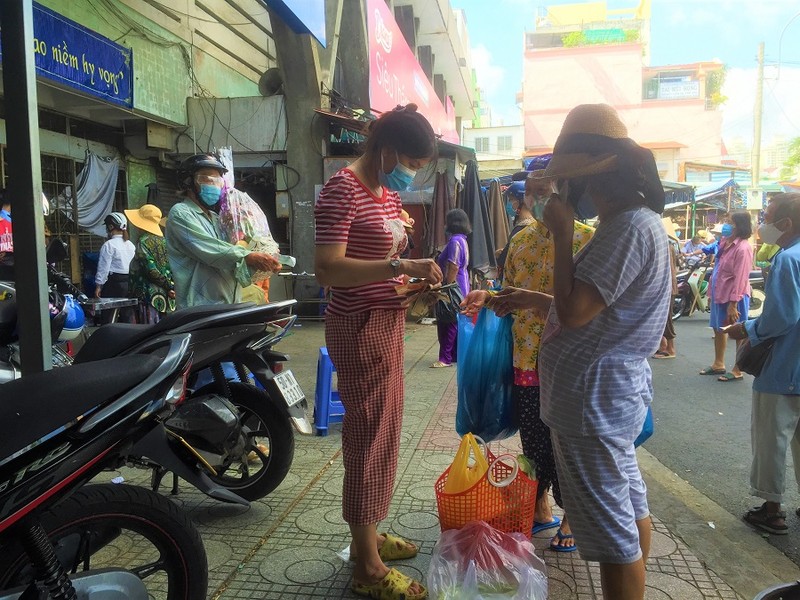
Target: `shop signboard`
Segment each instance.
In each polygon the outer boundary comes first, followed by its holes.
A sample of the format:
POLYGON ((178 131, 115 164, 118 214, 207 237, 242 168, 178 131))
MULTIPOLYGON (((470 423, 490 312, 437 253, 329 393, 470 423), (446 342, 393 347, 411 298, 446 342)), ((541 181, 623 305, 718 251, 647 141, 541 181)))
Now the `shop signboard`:
POLYGON ((33 2, 33 51, 35 58, 36 74, 42 77, 112 103, 129 108, 133 108, 133 54, 131 49, 123 46, 41 5, 33 2))
POLYGON ((658 96, 661 99, 668 99, 672 100, 679 99, 692 99, 700 97, 700 86, 699 81, 693 81, 660 82, 658 96))
MULTIPOLYGON (((390 10, 384 0, 367 0, 370 63, 369 68, 370 107, 377 111, 388 111, 399 105, 414 103, 418 105, 420 111, 430 122, 434 130, 443 140, 459 144, 459 136, 455 129, 455 110, 448 111, 439 99, 411 49, 406 42, 390 10)), ((450 109, 452 104, 448 102, 450 109)))

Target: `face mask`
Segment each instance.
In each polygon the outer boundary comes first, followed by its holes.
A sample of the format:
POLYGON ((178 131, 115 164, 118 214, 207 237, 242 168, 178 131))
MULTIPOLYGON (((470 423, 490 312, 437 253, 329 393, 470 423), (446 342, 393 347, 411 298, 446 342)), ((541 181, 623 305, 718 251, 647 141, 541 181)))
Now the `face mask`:
POLYGON ((731 224, 727 223, 722 225, 721 232, 721 236, 724 237, 729 237, 731 236, 733 232, 733 228, 731 224))
POLYGON ((385 173, 383 166, 383 156, 381 156, 381 168, 379 172, 379 178, 381 185, 393 191, 399 191, 406 190, 412 183, 416 175, 416 171, 404 165, 398 160, 396 165, 390 173, 385 173))
POLYGON ((778 240, 785 232, 780 230, 772 223, 765 223, 758 227, 759 238, 766 244, 777 244, 778 240))
POLYGON ((206 206, 211 207, 217 204, 221 198, 222 189, 214 185, 206 184, 200 184, 199 198, 206 206))
POLYGON ((544 207, 549 197, 545 196, 534 196, 530 205, 530 209, 535 219, 541 221, 543 213, 544 207))
POLYGON ((515 201, 507 200, 505 204, 505 209, 507 214, 509 218, 514 218, 517 213, 515 206, 515 201))

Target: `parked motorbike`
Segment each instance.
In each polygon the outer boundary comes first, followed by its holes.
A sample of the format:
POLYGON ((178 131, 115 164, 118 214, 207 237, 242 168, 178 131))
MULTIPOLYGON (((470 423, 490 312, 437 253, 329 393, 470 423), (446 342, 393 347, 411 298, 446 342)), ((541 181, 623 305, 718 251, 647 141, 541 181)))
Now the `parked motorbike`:
POLYGON ((696 261, 690 264, 687 269, 677 272, 678 294, 673 298, 672 319, 676 320, 684 315, 688 316, 697 309, 704 311, 709 310, 708 299, 708 289, 711 274, 709 257, 696 261))
POLYGON ((750 305, 748 312, 748 318, 753 319, 759 317, 763 310, 763 304, 766 298, 764 289, 765 283, 763 272, 759 269, 750 271, 749 278, 751 289, 750 305))
MULTIPOLYGON (((198 459, 212 466, 216 473, 210 478, 248 500, 257 500, 272 492, 285 478, 293 461, 294 449, 293 425, 301 434, 312 434, 312 427, 306 415, 307 399, 290 370, 282 367, 290 357, 271 349, 290 329, 297 317, 291 314, 295 299, 261 306, 249 304, 197 306, 172 313, 154 325, 109 324, 101 327, 91 335, 74 359, 76 364, 95 361, 104 357, 146 352, 151 346, 187 333, 192 335, 191 348, 194 360, 189 382, 191 396, 176 415, 166 423, 170 431, 186 439, 199 453, 198 459), (235 407, 242 428, 238 436, 228 436, 228 412, 223 419, 215 401, 209 405, 211 398, 222 397, 235 407)), ((158 468, 152 484, 157 489, 166 471, 158 468)))
MULTIPOLYGON (((77 364, 109 357, 142 352, 176 336, 192 333, 192 349, 195 359, 189 383, 192 389, 191 397, 166 423, 173 436, 186 441, 196 452, 194 458, 213 471, 212 478, 248 500, 257 500, 272 492, 288 474, 294 455, 293 425, 300 433, 311 434, 312 428, 306 414, 307 400, 291 371, 282 367, 289 357, 271 349, 291 327, 297 317, 290 314, 295 299, 263 306, 249 304, 198 306, 170 314, 155 325, 108 324, 95 331, 74 359, 77 364)), ((0 304, 0 383, 18 378, 20 373, 18 346, 16 342, 16 304, 13 282, 0 282, 0 297, 6 296, 0 304)), ((154 469, 152 487, 156 491, 170 468, 131 454, 130 464, 154 469)), ((73 361, 56 343, 64 324, 54 320, 52 324, 54 366, 62 366, 73 361)), ((177 493, 177 477, 173 477, 173 492, 177 493)), ((48 260, 59 258, 49 255, 48 260)))
POLYGON ((150 355, 131 355, 34 374, 4 385, 0 416, 0 600, 16 600, 20 598, 83 599, 120 598, 182 600, 204 600, 207 589, 207 560, 201 537, 189 518, 171 501, 151 491, 126 484, 84 485, 104 469, 119 467, 127 453, 143 452, 170 464, 199 489, 216 498, 244 504, 248 503, 210 481, 195 465, 182 460, 167 437, 163 422, 184 400, 190 365, 190 335, 183 335, 161 345, 150 355))

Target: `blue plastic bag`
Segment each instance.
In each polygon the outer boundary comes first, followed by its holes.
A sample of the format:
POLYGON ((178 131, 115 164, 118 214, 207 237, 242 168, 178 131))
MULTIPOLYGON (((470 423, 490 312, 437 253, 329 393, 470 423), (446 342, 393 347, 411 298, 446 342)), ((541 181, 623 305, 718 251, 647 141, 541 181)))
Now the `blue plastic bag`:
POLYGON ((654 431, 654 425, 652 409, 649 405, 648 407, 646 417, 643 427, 641 432, 637 438, 634 442, 634 448, 639 446, 646 441, 651 437, 654 431))
POLYGON ((512 396, 513 374, 511 316, 500 318, 491 310, 482 309, 474 328, 469 317, 459 316, 457 377, 458 391, 458 401, 456 417, 456 430, 461 436, 470 432, 488 442, 509 437, 515 434, 517 429, 513 413, 512 396))

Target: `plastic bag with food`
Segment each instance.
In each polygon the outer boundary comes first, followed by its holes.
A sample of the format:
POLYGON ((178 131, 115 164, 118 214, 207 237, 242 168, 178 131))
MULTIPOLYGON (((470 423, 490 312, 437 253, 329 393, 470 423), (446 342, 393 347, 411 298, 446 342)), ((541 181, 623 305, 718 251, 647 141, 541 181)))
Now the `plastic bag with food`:
MULTIPOLYGON (((221 200, 219 215, 222 232, 229 242, 243 246, 252 251, 264 253, 279 257, 279 247, 271 235, 267 217, 255 201, 246 193, 235 188, 227 188, 221 200)), ((252 273, 252 282, 260 281, 270 276, 269 272, 260 272, 252 273)))
POLYGON ((430 598, 440 600, 547 600, 548 588, 545 564, 535 553, 533 544, 524 535, 516 533, 509 534, 498 531, 482 521, 469 522, 463 528, 444 531, 434 549, 427 577, 427 584, 430 598))

